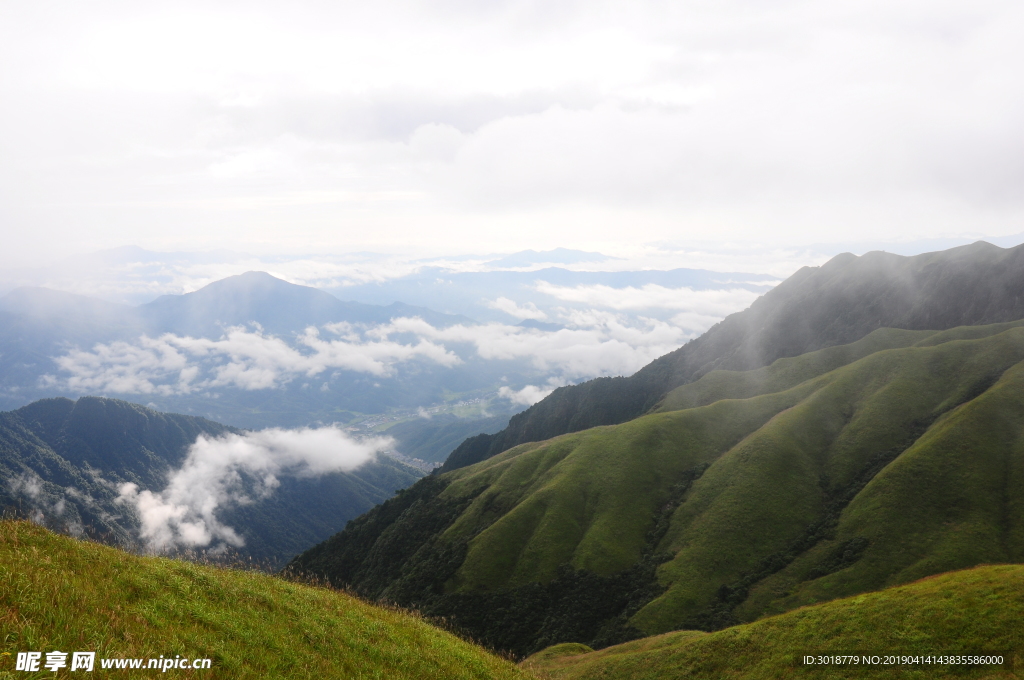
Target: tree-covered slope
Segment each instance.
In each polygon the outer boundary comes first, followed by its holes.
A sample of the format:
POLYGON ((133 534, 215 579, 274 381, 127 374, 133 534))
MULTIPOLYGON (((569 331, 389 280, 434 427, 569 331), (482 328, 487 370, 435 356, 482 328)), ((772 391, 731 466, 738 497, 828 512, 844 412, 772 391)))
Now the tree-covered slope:
MULTIPOLYGON (((134 543, 140 519, 118 500, 118 486, 128 481, 157 492, 163 489, 171 472, 181 466, 191 445, 200 434, 213 438, 240 431, 194 416, 161 413, 130 402, 85 396, 75 401, 61 398, 41 400, 11 412, 0 412, 0 507, 34 519, 54 529, 127 546, 134 543)), ((272 563, 282 562, 337 531, 344 523, 417 480, 423 473, 382 457, 349 473, 338 472, 311 479, 284 479, 276 492, 256 502, 226 509, 219 518, 239 530, 246 542, 242 554, 272 563)))
POLYGON ((55 677, 48 669, 34 674, 14 670, 18 652, 53 652, 92 651, 97 655, 91 677, 152 678, 157 670, 102 670, 102 659, 155 659, 180 655, 191 659, 211 659, 210 670, 171 670, 169 676, 195 678, 371 678, 459 680, 530 678, 529 673, 408 613, 375 607, 342 593, 293 583, 258 573, 214 568, 181 561, 131 555, 118 550, 56 535, 26 522, 1 521, 0 532, 0 677, 55 677))
POLYGON ((1024 457, 1019 438, 1024 432, 1024 327, 1017 323, 937 332, 880 329, 852 345, 821 350, 748 373, 714 372, 668 396, 661 411, 627 422, 519 446, 473 466, 426 479, 348 525, 343 532, 297 558, 291 567, 318 574, 370 597, 390 600, 448 617, 485 642, 523 655, 559 641, 601 645, 682 628, 716 629, 762 615, 987 562, 1024 560, 1024 457))
POLYGON ((1024 319, 1024 245, 1007 250, 980 241, 972 245, 908 258, 876 251, 860 256, 841 254, 820 267, 805 267, 753 303, 747 310, 729 316, 700 337, 649 364, 631 377, 599 378, 577 385, 560 388, 526 411, 513 417, 506 429, 496 434, 471 438, 454 450, 442 471, 474 463, 524 442, 537 441, 597 426, 624 422, 648 412, 669 391, 716 369, 747 370, 765 366, 780 358, 797 356, 826 347, 851 343, 882 327, 916 330, 935 330, 1024 319))
POLYGON ((822 604, 709 634, 693 631, 672 632, 595 651, 578 644, 560 644, 534 655, 520 664, 546 680, 582 680, 602 678, 621 680, 650 680, 670 678, 757 680, 771 678, 1017 678, 1024 660, 1024 633, 1019 623, 1024 615, 1024 566, 1002 565, 952 572, 899 587, 822 604), (971 666, 924 663, 920 656, 972 654, 990 656, 1003 655, 1003 663, 971 666), (799 663, 802 655, 847 654, 858 653, 857 664, 819 666, 799 663), (917 663, 885 663, 885 656, 917 657, 917 663), (863 663, 864 656, 881 656, 877 663, 863 663))

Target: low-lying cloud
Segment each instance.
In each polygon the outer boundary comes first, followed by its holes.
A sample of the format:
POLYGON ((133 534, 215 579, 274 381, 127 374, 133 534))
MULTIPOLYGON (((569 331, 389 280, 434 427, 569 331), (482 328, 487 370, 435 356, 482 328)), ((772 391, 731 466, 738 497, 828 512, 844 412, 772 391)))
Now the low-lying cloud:
POLYGON ((553 332, 495 323, 437 328, 418 318, 397 318, 390 323, 359 332, 344 323, 325 326, 323 331, 335 339, 323 339, 318 329, 307 329, 293 346, 276 337, 235 327, 218 341, 165 334, 157 338, 142 337, 134 343, 121 341, 96 345, 90 350, 76 349, 54 359, 63 374, 43 376, 44 385, 62 387, 74 393, 151 394, 169 395, 184 394, 216 388, 255 390, 277 388, 297 378, 313 378, 329 370, 343 369, 379 376, 391 376, 400 364, 417 359, 449 367, 464 363, 455 350, 487 360, 526 360, 534 368, 570 380, 631 373, 693 337, 693 333, 663 321, 642 318, 640 325, 630 325, 612 313, 570 311, 567 317, 580 325, 553 332), (413 337, 412 342, 400 342, 392 336, 413 337))
POLYGON ((316 429, 285 430, 276 428, 215 438, 201 435, 190 448, 184 464, 170 475, 167 486, 160 492, 142 489, 132 482, 119 486, 119 501, 133 508, 140 519, 140 539, 151 552, 165 552, 179 548, 208 548, 215 551, 244 545, 244 538, 217 518, 217 510, 252 502, 268 496, 279 486, 281 476, 310 477, 333 472, 353 470, 370 460, 376 452, 390 447, 393 442, 387 437, 356 441, 335 426, 316 429))
POLYGON ((532 406, 545 398, 549 395, 556 389, 566 384, 565 382, 557 379, 550 379, 545 386, 531 385, 527 385, 521 389, 515 390, 507 386, 501 387, 498 392, 498 396, 509 400, 514 404, 526 406, 532 406))
POLYGON ((405 344, 382 337, 366 343, 350 332, 349 324, 327 326, 338 338, 324 339, 317 328, 307 328, 292 346, 280 338, 238 327, 230 329, 222 338, 215 340, 167 334, 154 338, 143 336, 133 343, 121 341, 96 345, 90 350, 76 349, 54 360, 67 377, 45 376, 44 383, 61 385, 74 392, 83 393, 99 391, 127 394, 187 394, 197 390, 224 387, 252 390, 275 388, 299 376, 314 377, 330 369, 340 369, 382 376, 390 374, 396 364, 420 358, 445 366, 460 364, 462 359, 429 339, 405 344))
POLYGON ((654 359, 677 347, 690 337, 685 331, 668 323, 652 319, 637 319, 634 325, 628 325, 625 320, 612 313, 567 311, 566 315, 572 326, 554 332, 495 323, 476 325, 459 325, 438 329, 418 318, 398 318, 371 331, 383 338, 395 334, 409 334, 441 344, 470 345, 477 356, 486 360, 528 360, 535 369, 570 380, 607 375, 621 375, 634 372, 654 359))
POLYGON ((543 320, 547 318, 547 314, 538 308, 534 303, 530 302, 520 305, 508 298, 504 297, 498 297, 497 299, 488 303, 488 307, 504 312, 516 318, 522 319, 543 320))
MULTIPOLYGON (((699 290, 651 285, 621 288, 598 285, 567 287, 540 281, 535 289, 570 305, 540 310, 536 305, 499 297, 491 305, 521 319, 556 318, 562 328, 548 330, 501 323, 460 324, 440 329, 418 317, 404 317, 370 327, 342 322, 310 327, 288 339, 241 327, 230 328, 220 339, 197 338, 172 334, 98 344, 89 349, 75 349, 53 359, 60 371, 42 378, 43 385, 80 393, 180 395, 223 388, 258 390, 279 388, 293 381, 346 371, 381 377, 393 377, 404 363, 417 362, 452 368, 474 358, 490 361, 521 361, 550 378, 566 382, 602 376, 628 375, 706 330, 725 316, 748 306, 760 293, 740 288, 699 290), (644 317, 642 310, 660 310, 651 316, 672 316, 668 319, 644 317)), ((525 405, 526 394, 512 400, 525 405)))

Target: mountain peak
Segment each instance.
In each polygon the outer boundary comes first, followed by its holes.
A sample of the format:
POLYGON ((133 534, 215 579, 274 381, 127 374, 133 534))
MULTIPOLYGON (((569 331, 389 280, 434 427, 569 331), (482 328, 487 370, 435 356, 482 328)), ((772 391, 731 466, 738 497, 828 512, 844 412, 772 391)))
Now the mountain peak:
POLYGON ((262 291, 276 289, 294 289, 299 288, 318 293, 330 295, 313 288, 292 283, 264 271, 248 271, 241 274, 229 276, 206 285, 186 295, 192 295, 206 291, 212 292, 226 290, 258 289, 262 291))

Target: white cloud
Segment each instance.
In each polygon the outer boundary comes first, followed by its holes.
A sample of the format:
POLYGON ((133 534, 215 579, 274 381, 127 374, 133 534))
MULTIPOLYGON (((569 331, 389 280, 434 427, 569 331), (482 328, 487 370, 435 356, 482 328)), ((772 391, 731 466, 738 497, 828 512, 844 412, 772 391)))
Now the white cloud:
POLYGON ((514 317, 521 319, 543 320, 548 316, 542 311, 538 309, 534 303, 528 302, 523 305, 519 305, 514 301, 505 297, 500 297, 493 301, 489 301, 487 305, 488 307, 502 311, 514 317))
POLYGON ((566 384, 565 382, 557 379, 550 379, 546 386, 528 385, 519 390, 514 390, 506 386, 499 388, 499 397, 507 399, 514 404, 530 406, 542 400, 552 393, 557 388, 566 384))
POLYGON ((740 288, 696 290, 688 287, 668 288, 654 284, 648 284, 639 288, 633 287, 615 288, 604 285, 588 285, 572 287, 558 286, 539 280, 534 288, 539 292, 567 302, 581 303, 591 307, 604 307, 619 310, 633 310, 657 308, 684 310, 704 316, 721 318, 729 314, 746 308, 763 293, 740 288))
POLYGON ((393 441, 384 438, 356 441, 335 426, 317 429, 284 430, 277 428, 218 438, 199 437, 190 448, 183 466, 171 474, 167 485, 162 491, 142 490, 132 482, 119 486, 119 501, 134 508, 141 522, 140 537, 150 551, 162 552, 181 547, 211 547, 215 550, 244 545, 244 540, 233 528, 222 523, 217 516, 217 510, 251 502, 269 495, 279 486, 281 476, 310 477, 332 472, 353 470, 368 461, 375 452, 391 447, 393 441))
POLYGON ((403 362, 422 360, 451 368, 463 362, 458 352, 469 352, 484 360, 506 361, 527 360, 534 368, 566 381, 601 376, 631 374, 654 359, 674 349, 718 320, 712 317, 686 320, 694 329, 642 317, 626 319, 613 312, 597 310, 564 310, 564 319, 570 326, 554 332, 496 323, 437 328, 419 318, 397 318, 386 324, 364 329, 346 323, 328 324, 322 331, 310 327, 290 345, 280 338, 235 327, 218 340, 164 334, 157 338, 142 337, 134 343, 121 341, 94 346, 90 351, 77 349, 55 358, 61 374, 44 376, 45 385, 62 387, 74 393, 153 394, 186 394, 200 390, 228 387, 247 390, 274 389, 300 377, 311 378, 337 368, 383 377, 392 375, 403 362))
POLYGON ((570 312, 569 321, 580 325, 552 332, 494 323, 470 326, 458 325, 442 329, 435 328, 418 318, 394 319, 390 324, 373 329, 372 333, 385 337, 392 333, 409 333, 440 343, 470 343, 479 357, 490 360, 506 360, 527 359, 539 370, 551 372, 570 380, 599 376, 631 374, 654 359, 676 348, 692 335, 679 328, 657 320, 640 318, 637 325, 628 325, 616 315, 608 312, 570 312))
POLYGON ((462 362, 458 356, 429 339, 407 344, 382 338, 371 342, 361 342, 353 338, 346 324, 326 327, 332 332, 348 334, 339 339, 323 340, 316 328, 307 328, 293 346, 279 338, 235 327, 219 340, 165 334, 157 338, 142 337, 135 343, 121 341, 95 345, 90 351, 76 349, 54 360, 63 372, 70 375, 62 380, 46 375, 47 384, 61 383, 74 392, 100 391, 127 394, 186 394, 199 389, 230 387, 249 390, 274 388, 299 376, 314 377, 330 369, 341 369, 381 376, 388 375, 396 364, 419 357, 448 367, 462 362))

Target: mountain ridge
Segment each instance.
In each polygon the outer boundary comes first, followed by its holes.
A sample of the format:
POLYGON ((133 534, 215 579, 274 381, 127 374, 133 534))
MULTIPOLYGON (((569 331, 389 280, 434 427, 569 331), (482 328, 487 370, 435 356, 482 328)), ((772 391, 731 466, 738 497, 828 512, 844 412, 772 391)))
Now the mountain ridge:
POLYGON ((908 257, 876 251, 859 257, 845 252, 819 267, 805 267, 759 298, 746 310, 730 315, 693 341, 655 360, 629 377, 599 378, 576 385, 562 387, 510 420, 509 426, 498 434, 469 438, 453 451, 440 473, 482 460, 522 443, 545 440, 564 433, 624 422, 650 411, 668 391, 716 369, 747 370, 770 364, 774 360, 854 341, 881 327, 915 330, 941 330, 958 326, 994 323, 1024 318, 1024 245, 1006 249, 981 241, 960 248, 908 257))

